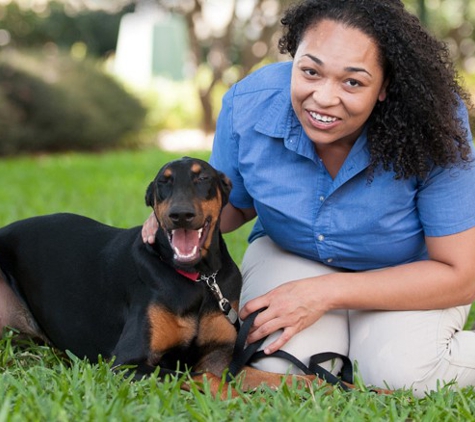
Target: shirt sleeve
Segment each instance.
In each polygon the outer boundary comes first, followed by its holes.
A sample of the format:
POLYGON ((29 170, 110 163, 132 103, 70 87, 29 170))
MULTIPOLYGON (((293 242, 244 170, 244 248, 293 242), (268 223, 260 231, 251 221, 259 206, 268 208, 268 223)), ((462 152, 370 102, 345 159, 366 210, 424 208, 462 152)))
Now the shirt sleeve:
POLYGON ((422 185, 418 193, 418 209, 421 221, 426 236, 445 236, 461 232, 475 226, 475 156, 474 147, 468 121, 468 113, 466 108, 463 104, 459 107, 458 114, 467 130, 467 138, 472 150, 470 162, 448 168, 434 168, 427 179, 422 185))
POLYGON ((222 108, 218 117, 216 129, 211 156, 209 161, 212 166, 226 174, 232 183, 232 189, 229 200, 231 204, 237 208, 253 208, 253 200, 245 188, 243 178, 239 170, 239 135, 234 133, 233 126, 234 109, 233 105, 234 99, 235 85, 227 92, 223 98, 222 108))

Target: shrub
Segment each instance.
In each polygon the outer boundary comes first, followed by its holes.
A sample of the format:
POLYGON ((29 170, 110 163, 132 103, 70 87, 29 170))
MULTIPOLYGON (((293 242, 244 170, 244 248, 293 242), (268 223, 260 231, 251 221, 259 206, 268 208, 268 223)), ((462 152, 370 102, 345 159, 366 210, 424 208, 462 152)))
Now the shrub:
POLYGON ((102 72, 97 65, 88 61, 75 61, 68 56, 55 54, 46 58, 39 58, 36 54, 6 54, 0 61, 0 127, 2 135, 0 139, 0 154, 12 154, 22 152, 72 150, 95 150, 121 146, 131 133, 140 130, 145 117, 146 111, 142 104, 128 93, 111 77, 102 72))

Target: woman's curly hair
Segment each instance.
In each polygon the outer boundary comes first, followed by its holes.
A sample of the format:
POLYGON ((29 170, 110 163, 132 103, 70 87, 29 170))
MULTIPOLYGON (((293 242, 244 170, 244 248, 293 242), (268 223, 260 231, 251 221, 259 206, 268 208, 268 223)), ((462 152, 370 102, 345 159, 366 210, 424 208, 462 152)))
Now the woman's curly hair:
POLYGON ((428 33, 417 18, 406 11, 401 0, 305 0, 287 9, 282 22, 284 32, 278 43, 281 53, 288 53, 294 57, 299 44, 307 29, 325 19, 340 22, 349 27, 358 29, 374 40, 379 49, 381 66, 389 82, 386 99, 376 105, 369 120, 367 136, 371 155, 369 170, 371 179, 378 167, 386 171, 393 170, 396 178, 425 177, 433 165, 445 167, 466 163, 471 160, 468 134, 457 114, 461 99, 470 105, 470 97, 457 81, 457 74, 451 61, 447 47, 428 33))

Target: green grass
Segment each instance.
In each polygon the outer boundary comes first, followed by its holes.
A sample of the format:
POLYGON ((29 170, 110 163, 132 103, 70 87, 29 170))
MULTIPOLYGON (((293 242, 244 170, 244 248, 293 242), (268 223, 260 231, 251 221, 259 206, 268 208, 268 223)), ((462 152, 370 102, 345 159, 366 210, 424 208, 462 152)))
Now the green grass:
MULTIPOLYGON (((337 390, 329 394, 325 388, 303 389, 284 386, 276 392, 265 388, 252 394, 241 393, 239 398, 225 400, 213 399, 209 393, 186 392, 179 389, 180 380, 172 378, 159 382, 153 377, 132 383, 125 373, 111 372, 111 362, 102 362, 94 365, 71 356, 66 357, 53 349, 26 341, 14 342, 14 333, 8 332, 0 342, 0 421, 215 421, 338 421, 342 420, 383 421, 430 421, 475 420, 475 389, 453 390, 444 387, 422 399, 415 399, 409 391, 398 391, 392 396, 375 395, 364 388, 348 393, 337 390)), ((141 225, 151 212, 144 204, 145 189, 163 163, 182 155, 152 150, 134 152, 115 152, 98 155, 74 154, 16 158, 0 160, 0 226, 28 216, 65 211, 84 214, 106 223, 122 227, 141 225)), ((240 263, 245 248, 249 225, 226 237, 232 256, 240 263)), ((207 158, 209 153, 192 153, 201 158, 207 158)))

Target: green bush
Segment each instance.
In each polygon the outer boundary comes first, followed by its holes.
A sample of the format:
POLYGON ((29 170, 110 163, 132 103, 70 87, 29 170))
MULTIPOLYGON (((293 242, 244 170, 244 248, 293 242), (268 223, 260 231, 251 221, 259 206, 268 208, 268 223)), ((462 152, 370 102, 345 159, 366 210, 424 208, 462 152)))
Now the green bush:
POLYGON ((140 130, 144 121, 146 110, 142 104, 128 93, 112 78, 100 70, 97 65, 88 61, 77 61, 65 55, 53 55, 43 58, 30 54, 15 54, 5 54, 0 63, 0 154, 5 155, 23 152, 74 150, 97 150, 120 146, 130 139, 130 134, 140 130))

